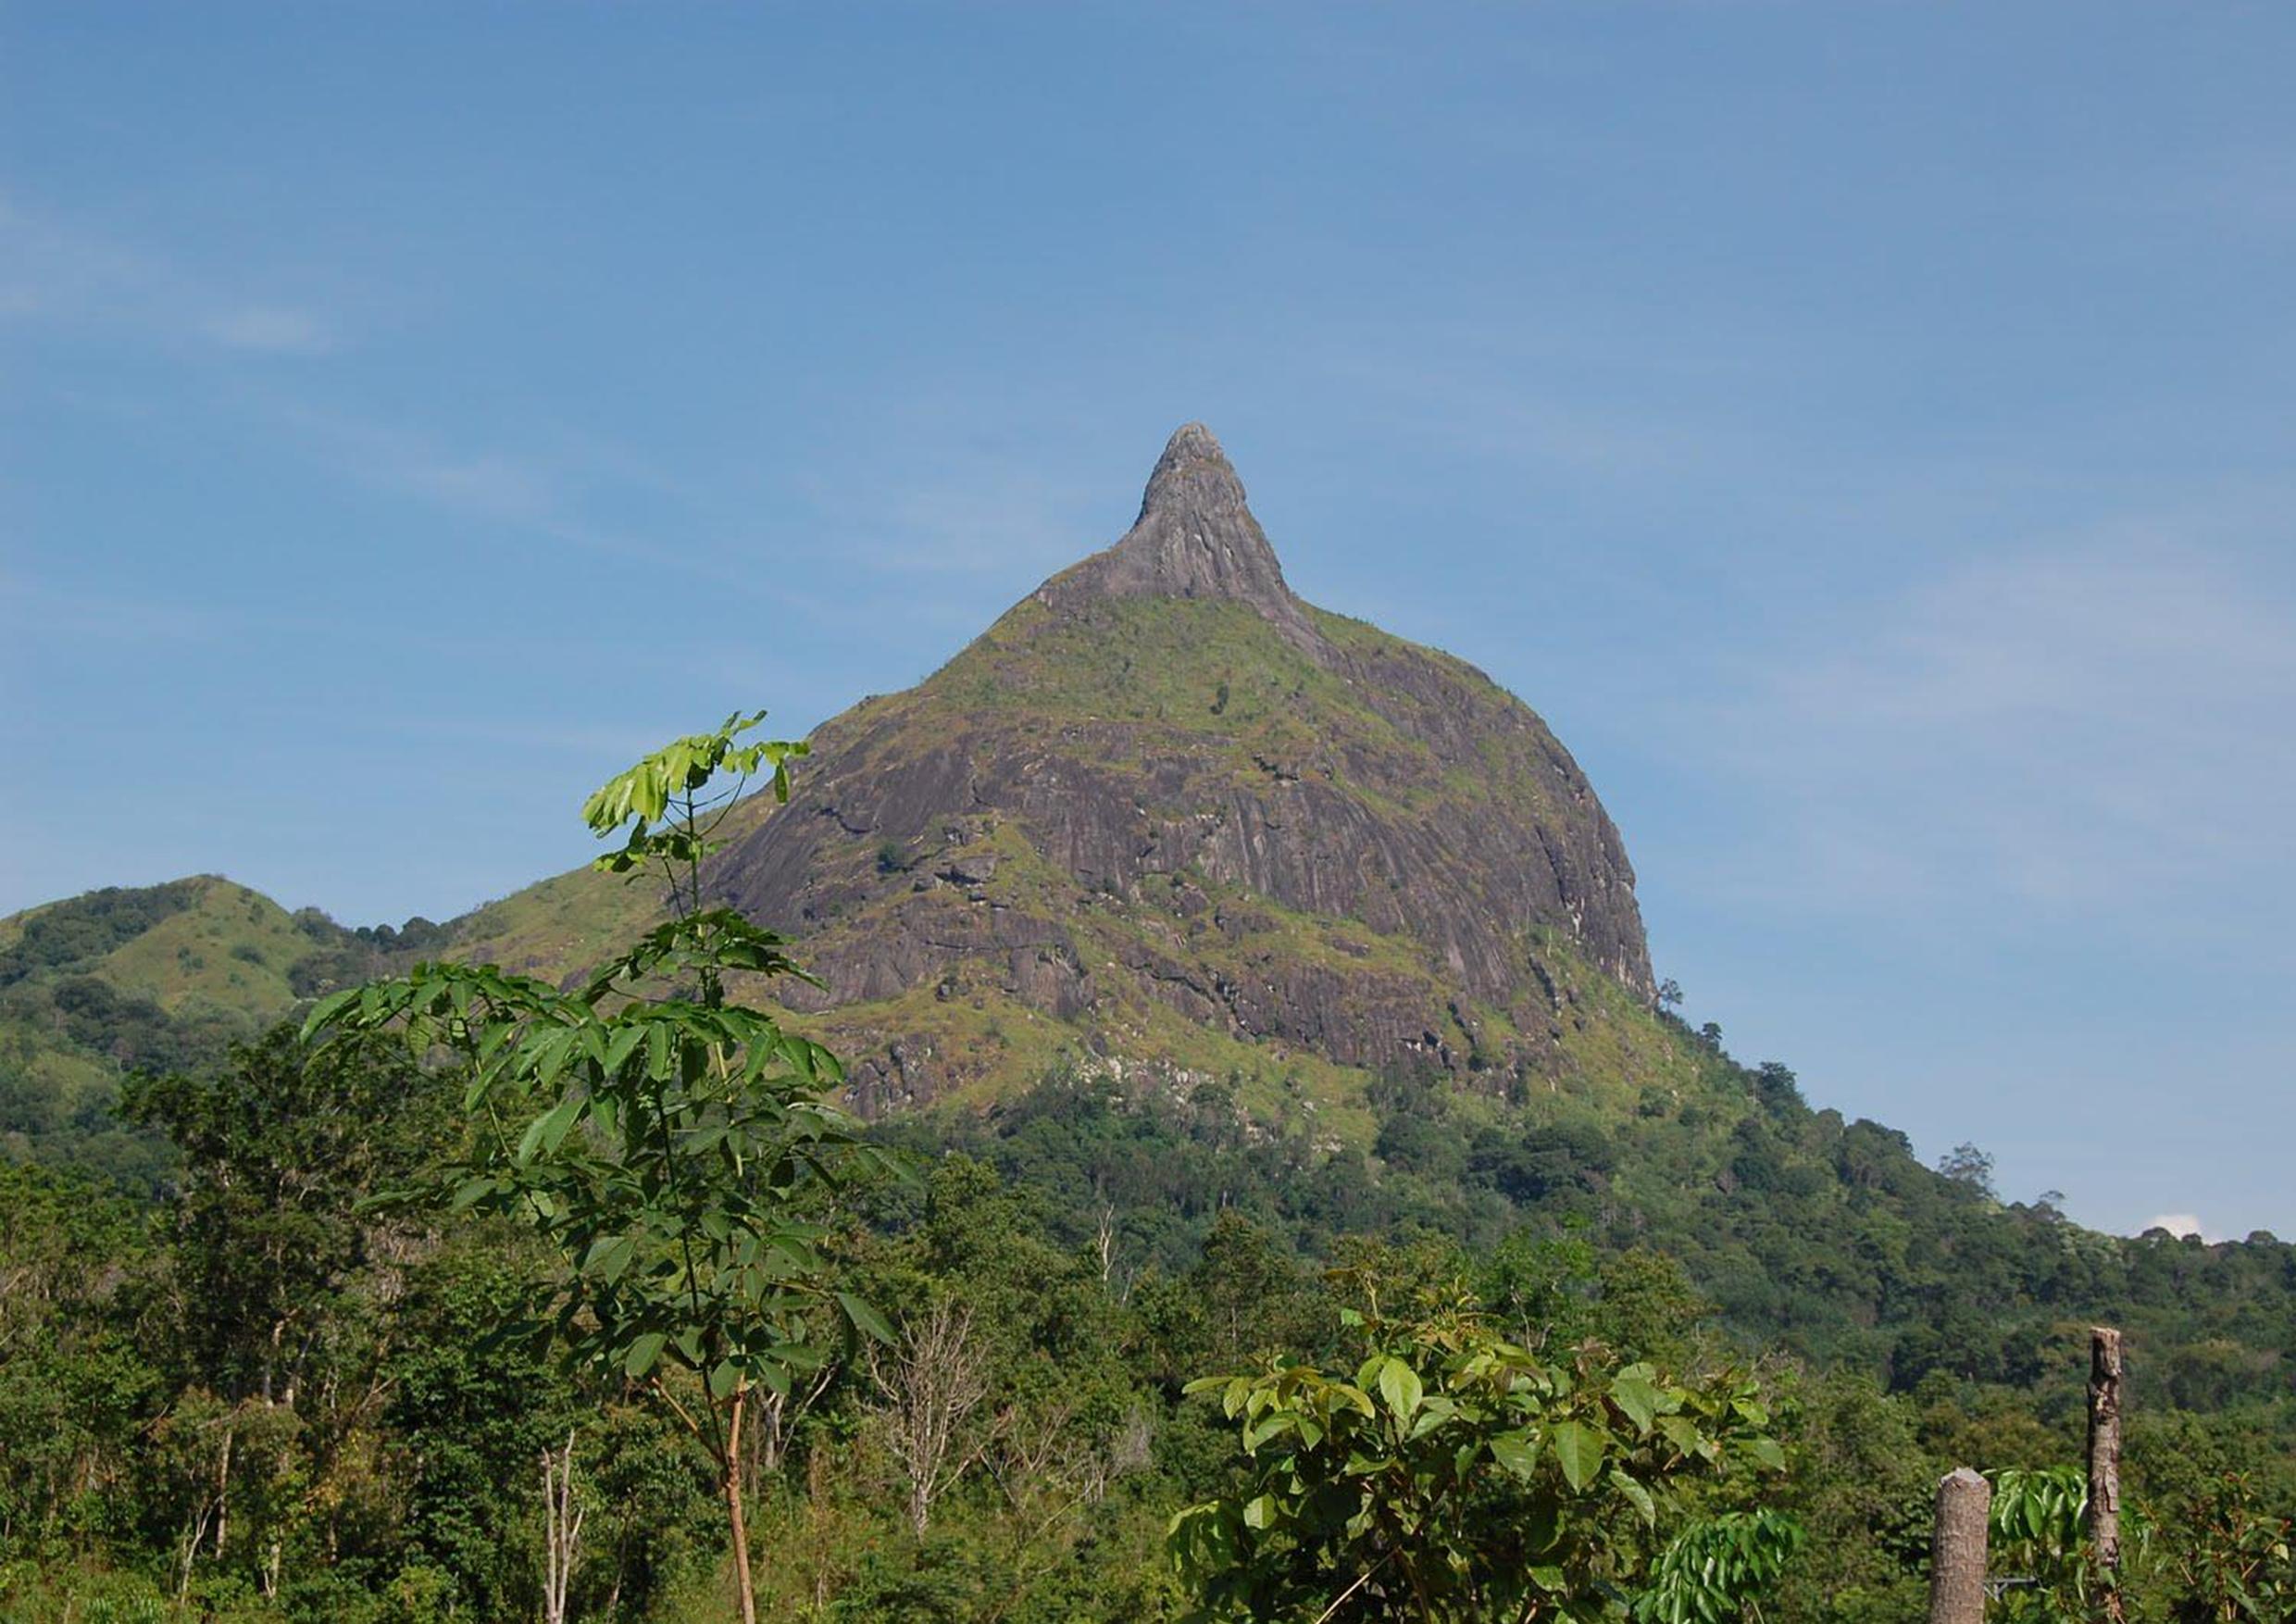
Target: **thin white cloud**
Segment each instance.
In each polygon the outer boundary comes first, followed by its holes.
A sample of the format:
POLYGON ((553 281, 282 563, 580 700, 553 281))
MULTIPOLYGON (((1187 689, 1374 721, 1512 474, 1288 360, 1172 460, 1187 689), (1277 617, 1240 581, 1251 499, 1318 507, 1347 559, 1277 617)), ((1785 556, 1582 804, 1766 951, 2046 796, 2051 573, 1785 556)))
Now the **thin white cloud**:
POLYGON ((246 618, 238 612, 203 605, 149 599, 130 593, 96 592, 58 586, 11 574, 0 573, 0 626, 18 643, 47 642, 213 643, 243 632, 246 618))
POLYGON ((299 400, 282 399, 268 403, 275 420, 293 432, 322 464, 361 483, 412 497, 461 516, 543 531, 561 540, 597 545, 600 541, 562 518, 571 493, 567 475, 540 458, 499 450, 451 446, 434 435, 353 413, 317 406, 299 400))
POLYGON ((701 539, 720 527, 693 511, 693 495, 667 474, 627 454, 587 439, 568 446, 471 447, 424 429, 268 391, 248 394, 271 421, 298 439, 315 461, 339 477, 484 526, 508 543, 545 542, 706 581, 717 591, 807 614, 830 615, 837 606, 792 588, 772 571, 726 562, 727 545, 701 539), (625 497, 634 491, 661 517, 658 536, 637 536, 626 526, 599 524, 592 517, 603 493, 625 497))
POLYGON ((2140 1234, 2157 1229, 2180 1238, 2194 1236, 2213 1243, 2221 1238, 2207 1233, 2200 1218, 2190 1213, 2161 1214, 2148 1219, 2139 1228, 2140 1234))
POLYGON ((323 322, 311 312, 289 307, 255 306, 221 312, 205 322, 205 335, 226 348, 278 354, 322 355, 332 347, 332 335, 323 322))
POLYGON ((246 299, 187 270, 169 255, 127 246, 0 196, 0 319, 50 329, 137 333, 165 344, 192 344, 236 353, 315 356, 334 348, 337 328, 319 312, 291 302, 246 299))
POLYGON ((2167 218, 2214 230, 2281 236, 2296 229, 2296 181, 2290 179, 2296 152, 2283 146, 2223 147, 2179 162, 2165 160, 2145 178, 2146 185, 2115 187, 2114 196, 2123 208, 2153 219, 2167 218))
POLYGON ((2064 908, 2173 898, 2227 887, 2291 886, 2285 831, 2296 818, 2296 756, 2286 721, 2296 710, 2296 592, 2260 578, 2235 555, 2183 543, 2115 541, 1964 564, 1903 598, 1856 635, 1778 652, 1738 699, 1701 718, 1699 749, 1768 804, 1776 843, 1748 858, 1740 879, 1766 893, 1825 905, 1920 906, 1926 899, 1989 897, 2064 908))
POLYGON ((1093 539, 1091 517, 1105 508, 1104 493, 1087 492, 1076 483, 1049 478, 1037 464, 985 461, 951 456, 913 460, 888 479, 883 468, 866 478, 856 469, 815 481, 809 494, 821 521, 874 570, 900 575, 986 576, 1014 579, 1034 568, 1049 572, 1116 540, 1115 534, 1093 539))

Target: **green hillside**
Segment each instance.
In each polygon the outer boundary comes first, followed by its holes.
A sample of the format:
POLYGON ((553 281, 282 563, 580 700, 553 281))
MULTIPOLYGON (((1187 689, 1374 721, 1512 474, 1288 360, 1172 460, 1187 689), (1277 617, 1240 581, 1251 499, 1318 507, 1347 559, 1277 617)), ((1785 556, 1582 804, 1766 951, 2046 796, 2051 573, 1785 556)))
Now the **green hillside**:
POLYGON ((148 1186, 163 1157, 156 1140, 117 1123, 110 1111, 126 1074, 206 1069, 220 1064, 231 1043, 250 1040, 306 997, 380 971, 438 932, 418 920, 406 931, 347 931, 313 910, 293 915, 257 892, 216 876, 197 876, 146 888, 106 888, 0 920, 0 1147, 13 1156, 91 1167, 131 1185, 148 1186))

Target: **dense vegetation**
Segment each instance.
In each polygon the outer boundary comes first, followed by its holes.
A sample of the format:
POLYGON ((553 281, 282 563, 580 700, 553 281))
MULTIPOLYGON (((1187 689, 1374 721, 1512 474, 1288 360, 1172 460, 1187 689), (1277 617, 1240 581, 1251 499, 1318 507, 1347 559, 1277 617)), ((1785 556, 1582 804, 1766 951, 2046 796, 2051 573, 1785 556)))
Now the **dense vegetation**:
MULTIPOLYGON (((2037 1378, 2016 1385, 1932 1368, 1912 1381, 1753 1348, 1722 1331, 1681 1267, 1648 1247, 1614 1247, 1595 1224, 1529 1212, 1491 1243, 1454 1244, 1415 1216, 1366 1215, 1388 1237, 1329 1243, 1351 1271, 1329 1278, 1291 1237, 1329 1234, 1342 1181, 1287 1204, 1231 1122, 1101 1106, 1070 1077, 1049 1081, 977 1156, 948 1149, 918 1185, 887 1181, 817 1209, 842 1286, 894 1311, 894 1342, 857 1348, 750 1416, 745 1485, 761 1612, 770 1618, 1179 1618, 1191 1597, 1162 1547, 1173 1514, 1250 1487, 1217 1397, 1184 1397, 1190 1380, 1254 1369, 1281 1353, 1353 1372, 1367 1349, 1347 1317, 1382 1286, 1399 1305, 1443 1299, 1542 1359, 1642 1360, 1708 1381, 1747 1369, 1773 1409, 1788 1470, 1738 1469, 1698 1492, 1688 1515, 1785 1513, 1804 1533, 1763 1611, 1769 1619, 1893 1620, 1918 1617, 1929 1486, 1949 1464, 2053 1468, 2078 1458, 2078 1360, 2036 1345, 2037 1378), (1179 1197, 1129 1206, 1123 1168, 1179 1197)), ((458 1090, 381 1048, 314 1060, 282 1030, 206 1079, 150 1084, 131 1103, 182 1148, 181 1181, 158 1208, 38 1167, 3 1168, 0 1306, 0 1616, 31 1619, 181 1595, 193 1617, 404 1619, 542 1617, 544 1455, 571 1444, 581 1525, 570 1617, 720 1619, 732 1605, 710 1460, 632 1379, 561 1363, 496 1333, 554 1270, 550 1246, 509 1218, 363 1205, 459 1148, 458 1090)), ((2132 1493, 2155 1523, 2144 1617, 2194 1587, 2181 1574, 2246 1540, 2268 1550, 2269 1510, 2291 1505, 2287 1401, 2265 1386, 2207 1409, 2175 1406, 2148 1355, 2158 1330, 2131 1336, 2144 1386, 2129 1429, 2132 1493)), ((2188 1269, 2131 1270, 2137 1288, 2197 1293, 2208 1254, 2169 1243, 2188 1269)), ((2040 1220, 1996 1215, 2011 1235, 2040 1220)))
MULTIPOLYGON (((1828 1128, 1770 1079, 1782 1187, 1863 1206, 1865 1224, 1792 1226, 1753 1199, 1709 1205, 1703 1235, 1616 1206, 1610 1193, 1634 1147, 1529 1124, 1402 1142, 1440 1106, 1429 1089, 1401 1080, 1381 1096, 1390 1162, 1326 1156, 1255 1131, 1215 1083, 1121 1085, 1072 1068, 992 1118, 905 1123, 890 1138, 933 1156, 922 1187, 886 1182, 820 1211, 842 1280, 899 1312, 895 1344, 839 1361, 754 1417, 749 1490, 763 1609, 779 1618, 1177 1618, 1185 1598, 1160 1548, 1167 1518, 1230 1489, 1239 1464, 1214 1406, 1180 1396, 1183 1384, 1282 1351, 1352 1365, 1343 1317, 1364 1276, 1327 1280, 1314 1263, 1343 1257, 1406 1293, 1459 1283, 1502 1332, 1549 1355, 1590 1343, 1683 1368, 1716 1369, 1757 1354, 1791 1470, 1733 1482, 1743 1505, 1791 1512, 1808 1533, 1766 1617, 1881 1619, 1915 1616, 1928 1484, 1952 1461, 2040 1468, 2078 1458, 2081 1315, 2106 1310, 2130 1327, 2136 1383, 2130 1471, 2158 1526, 2164 1593, 2181 1547, 2165 1532, 2290 1505, 2290 1403, 2277 1364, 2290 1314, 2285 1247, 2101 1238, 1915 1167, 1880 1130, 1828 1128), (1730 1258, 1771 1256, 1779 1294, 1714 1306, 1661 1244, 1728 1284, 1730 1258), (1898 1261, 1850 1272, 1862 1235, 1888 1219, 1910 1237, 1898 1261), (930 1377, 946 1379, 939 1454, 916 1441, 930 1377)), ((381 1047, 310 1056, 281 1030, 209 1072, 140 1084, 127 1108, 176 1146, 181 1169, 158 1206, 36 1166, 2 1169, 0 1512, 7 1602, 24 1618, 53 1616, 63 1596, 181 1595, 218 1616, 397 1618, 535 1617, 543 1568, 541 1459, 572 1437, 583 1522, 574 1617, 720 1618, 725 1579, 707 1463, 627 1379, 564 1368, 490 1333, 549 1271, 547 1247, 505 1218, 363 1206, 462 1147, 457 1088, 381 1047)))
POLYGON ((0 946, 0 1032, 19 1045, 0 1203, 0 1618, 715 1620, 746 1602, 771 1619, 1733 1618, 1879 1623, 1919 1617, 1931 1486, 1954 1463, 1994 1471, 2003 1618, 2087 1618, 2078 1473, 2087 1325, 2123 1325, 2130 1352, 2131 1618, 2284 1620, 2296 1605, 2287 1518, 2296 1504, 2296 1248, 2092 1234, 2042 1202, 2003 1205, 1973 1149, 1928 1170, 1890 1131, 1808 1107, 1785 1067, 1737 1065, 1714 1031, 1659 1018, 1666 1063, 1586 1087, 1394 1071, 1363 1089, 1364 1133, 1334 1136, 1281 1068, 1219 1074, 1069 1055, 1004 1104, 892 1119, 865 1146, 826 1100, 835 1063, 727 984, 787 968, 777 940, 706 900, 698 792, 722 768, 781 768, 733 722, 643 762, 592 804, 593 828, 637 827, 615 859, 683 864, 687 901, 582 985, 415 960, 440 931, 352 933, 213 881, 87 897, 14 921, 0 946), (319 999, 309 1021, 262 1029, 257 1011, 278 998, 319 999), (107 1064, 86 1093, 55 1092, 56 1057, 107 1064))
POLYGON ((1621 1121, 1564 1098, 1536 1094, 1504 1108, 1427 1077, 1390 1077, 1369 1093, 1379 1124, 1374 1153, 1317 1149, 1304 1138, 1274 1136, 1240 1113, 1229 1083, 1154 1074, 1118 1082, 1091 1061, 1047 1079, 1006 1108, 894 1124, 886 1131, 921 1148, 956 1146, 1046 1197, 1063 1239, 1080 1245, 1107 1217, 1131 1263, 1185 1268, 1220 1210, 1250 1216, 1304 1257, 1330 1257, 1347 1234, 1442 1235, 1487 1251, 1525 1231, 1573 1237, 1602 1254, 1662 1254, 1694 1280, 1719 1327, 1745 1347, 1773 1346, 1812 1365, 1854 1370, 1900 1393, 1967 1382, 2027 1397, 2047 1424, 2078 1427, 2087 1327, 2099 1319, 2125 1326, 2144 1350, 2137 1399, 2148 1408, 2252 1409, 2259 1425, 2296 1442, 2290 1382, 2296 1339, 2296 1249, 2267 1235, 2215 1246, 2157 1231, 2129 1240, 2080 1229, 2047 1201, 2003 1205, 1990 1187, 1984 1159, 1965 1150, 1951 1174, 1924 1168, 1896 1131, 1807 1106, 1785 1067, 1740 1068, 1713 1039, 1684 1036, 1703 1053, 1699 1103, 1653 1099, 1621 1121))

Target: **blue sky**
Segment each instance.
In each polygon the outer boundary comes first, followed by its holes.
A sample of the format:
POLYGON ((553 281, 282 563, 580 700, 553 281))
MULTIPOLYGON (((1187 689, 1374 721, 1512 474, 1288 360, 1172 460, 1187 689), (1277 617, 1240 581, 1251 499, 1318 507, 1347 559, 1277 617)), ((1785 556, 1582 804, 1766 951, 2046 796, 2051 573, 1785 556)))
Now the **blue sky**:
POLYGON ((581 858, 580 794, 657 737, 758 702, 792 731, 923 675, 1045 574, 1121 532, 1165 434, 1192 417, 1221 433, 1302 593, 1474 660, 1543 712, 1587 767, 1629 842, 1658 963, 1741 1056, 1795 1065, 1812 1099, 1905 1128, 1928 1156, 1971 1138, 1995 1154, 2006 1194, 2062 1190, 2077 1218, 2118 1229, 2188 1212, 2212 1233, 2294 1232, 2296 743, 2296 11, 2284 6, 1790 5, 1355 6, 14 6, 0 13, 0 910, 98 885, 216 870, 352 921, 448 915, 581 858))

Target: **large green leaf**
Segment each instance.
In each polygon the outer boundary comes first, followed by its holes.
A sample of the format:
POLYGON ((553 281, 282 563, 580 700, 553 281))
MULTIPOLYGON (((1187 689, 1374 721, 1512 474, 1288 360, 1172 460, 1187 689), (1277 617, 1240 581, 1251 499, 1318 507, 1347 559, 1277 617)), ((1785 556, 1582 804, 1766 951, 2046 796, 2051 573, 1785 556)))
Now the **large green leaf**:
POLYGON ((583 1273, 593 1274, 609 1282, 618 1279, 627 1269, 634 1255, 634 1240, 628 1235, 615 1234, 600 1237, 587 1249, 580 1267, 583 1273))
POLYGON ((1658 1418, 1656 1425, 1658 1430, 1680 1454, 1689 1455, 1700 1453, 1707 1442, 1695 1421, 1687 1416, 1668 1415, 1658 1418))
POLYGON ((1649 1489, 1620 1466, 1614 1464, 1609 1472, 1609 1479, 1615 1490, 1632 1505, 1646 1526, 1655 1528, 1657 1517, 1655 1501, 1649 1489))
POLYGON ((1382 1363, 1378 1379, 1379 1391, 1391 1411, 1400 1418, 1407 1420, 1417 1411, 1423 1400, 1423 1384, 1417 1373, 1403 1360, 1391 1356, 1382 1363))
POLYGON ((854 1327, 866 1335, 880 1343, 891 1343, 895 1340, 892 1329, 880 1313, 864 1300, 852 1293, 841 1291, 836 1293, 837 1300, 854 1327))
POLYGON ((588 1101, 587 1093, 570 1091, 549 1110, 533 1120, 521 1136, 514 1154, 514 1159, 520 1164, 530 1163, 538 1155, 546 1156, 555 1152, 581 1115, 588 1101))
POLYGON ((1612 1384, 1609 1395, 1612 1401, 1633 1423, 1639 1434, 1648 1434, 1659 1412, 1661 1396, 1653 1383, 1637 1368, 1621 1372, 1612 1384))
POLYGON ((1554 1427, 1549 1435, 1549 1444, 1567 1483, 1574 1492, 1583 1492, 1594 1481, 1600 1470, 1607 1442, 1603 1434, 1576 1420, 1566 1420, 1554 1427))
POLYGON ((1518 1479, 1528 1482, 1532 1478, 1539 1453, 1538 1442, 1535 1436, 1523 1429, 1498 1435, 1491 1440, 1489 1447, 1493 1457, 1504 1468, 1518 1479))
POLYGON ((640 1335, 631 1342, 624 1355, 622 1366, 625 1374, 634 1380, 644 1378, 657 1362, 668 1338, 659 1331, 649 1331, 640 1335))

